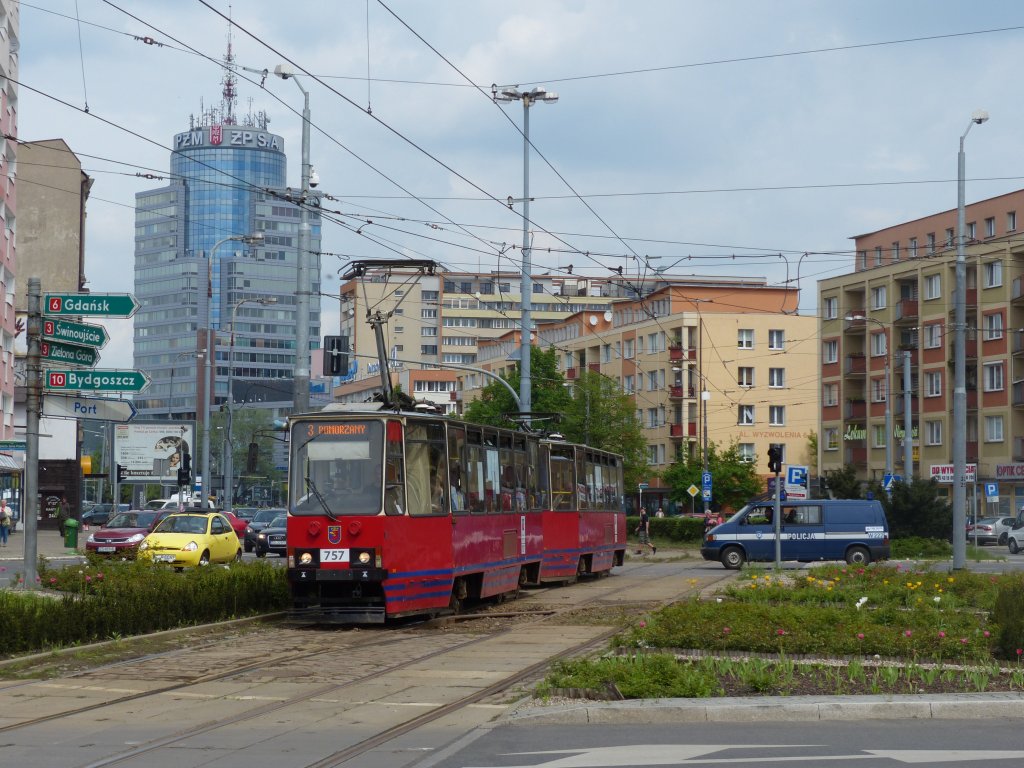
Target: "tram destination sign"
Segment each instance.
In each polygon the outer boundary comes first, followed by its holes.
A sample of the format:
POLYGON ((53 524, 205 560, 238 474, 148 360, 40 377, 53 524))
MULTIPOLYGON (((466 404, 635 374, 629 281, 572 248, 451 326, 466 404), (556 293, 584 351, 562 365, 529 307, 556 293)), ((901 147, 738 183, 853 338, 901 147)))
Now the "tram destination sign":
POLYGON ((54 316, 98 316, 114 318, 130 318, 141 306, 132 294, 55 294, 47 293, 44 297, 44 314, 54 316))
POLYGON ((94 348, 43 340, 40 344, 40 353, 42 358, 69 364, 91 367, 99 361, 99 352, 94 348))
POLYGON ((44 387, 51 390, 79 391, 140 392, 148 386, 150 379, 143 372, 112 369, 97 369, 89 371, 69 370, 46 370, 44 376, 44 387))
POLYGON ((49 340, 96 348, 103 348, 109 339, 106 329, 101 326, 44 318, 42 322, 42 335, 49 340))

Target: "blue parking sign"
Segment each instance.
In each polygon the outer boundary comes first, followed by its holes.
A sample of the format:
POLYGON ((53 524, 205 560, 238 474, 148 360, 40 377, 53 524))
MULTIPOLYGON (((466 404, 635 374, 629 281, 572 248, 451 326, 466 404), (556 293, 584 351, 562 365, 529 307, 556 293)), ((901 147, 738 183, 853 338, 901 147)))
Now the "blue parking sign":
POLYGON ((994 482, 989 482, 984 484, 985 486, 985 495, 988 500, 998 500, 999 494, 998 484, 994 482))

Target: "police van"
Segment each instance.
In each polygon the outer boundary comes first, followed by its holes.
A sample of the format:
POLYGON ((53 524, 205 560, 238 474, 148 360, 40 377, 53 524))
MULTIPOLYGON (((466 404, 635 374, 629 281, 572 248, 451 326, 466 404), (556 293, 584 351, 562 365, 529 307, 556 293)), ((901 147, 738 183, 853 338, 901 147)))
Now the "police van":
MULTIPOLYGON (((864 564, 877 560, 889 559, 890 553, 889 528, 881 503, 876 500, 846 500, 816 499, 787 501, 780 504, 781 559, 805 562, 828 560, 844 560, 850 564, 864 564)), ((739 569, 745 561, 760 562, 775 561, 774 500, 751 502, 726 521, 706 532, 700 552, 705 560, 718 560, 728 569, 739 569)))

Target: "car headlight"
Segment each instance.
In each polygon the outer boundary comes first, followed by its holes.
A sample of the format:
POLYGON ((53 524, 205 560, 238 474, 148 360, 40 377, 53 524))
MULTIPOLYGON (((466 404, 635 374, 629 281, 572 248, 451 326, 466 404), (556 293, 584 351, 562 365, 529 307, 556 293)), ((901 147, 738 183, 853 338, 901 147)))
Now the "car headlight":
POLYGON ((261 532, 261 533, 258 534, 257 538, 261 540, 266 538, 266 534, 261 532))
POLYGON ((139 547, 140 551, 144 551, 149 549, 151 545, 149 541, 144 539, 140 545, 139 547))
POLYGON ((308 552, 303 552, 299 559, 299 565, 311 565, 313 561, 312 553, 308 552))
POLYGON ((142 534, 134 534, 128 539, 129 543, 137 543, 144 540, 145 536, 142 534))
POLYGON ((95 539, 93 534, 90 534, 87 539, 87 543, 95 543, 95 539))
POLYGON ((182 551, 192 552, 198 550, 198 545, 196 541, 191 541, 183 547, 182 546, 182 551))
POLYGON ((367 551, 362 551, 364 552, 360 552, 357 559, 360 564, 364 565, 368 564, 371 560, 371 553, 367 551))

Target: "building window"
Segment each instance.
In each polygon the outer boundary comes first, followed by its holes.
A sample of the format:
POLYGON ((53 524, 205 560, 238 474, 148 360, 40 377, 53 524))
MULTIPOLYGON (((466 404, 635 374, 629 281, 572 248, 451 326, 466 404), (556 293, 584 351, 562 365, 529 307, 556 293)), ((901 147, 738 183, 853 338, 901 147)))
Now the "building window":
POLYGON ((880 286, 871 289, 872 309, 877 310, 886 308, 887 302, 887 293, 886 286, 880 286))
POLYGON ((826 428, 824 431, 825 442, 824 440, 824 449, 830 451, 836 451, 839 447, 839 432, 837 428, 826 428))
POLYGON ((875 249, 875 255, 874 260, 875 266, 881 266, 883 262, 883 250, 881 246, 877 246, 875 249))
POLYGON ((1003 338, 1003 316, 1001 312, 985 315, 983 319, 984 325, 984 338, 986 341, 999 339, 1003 338))
POLYGON ((930 300, 941 298, 941 276, 938 274, 924 276, 924 300, 930 300))
POLYGON ((877 403, 885 402, 887 397, 886 382, 884 378, 876 378, 871 380, 871 396, 872 402, 877 403))
POLYGON ((426 302, 437 302, 439 299, 439 292, 431 290, 422 290, 421 293, 421 301, 426 302))
POLYGON ((396 326, 394 330, 395 334, 402 334, 404 331, 404 326, 396 326))
POLYGON ((936 242, 934 233, 928 233, 926 236, 926 242, 927 254, 930 255, 935 252, 935 242, 936 242))
POLYGON ((434 337, 438 336, 438 329, 433 326, 426 326, 421 328, 421 337, 434 337))
POLYGON ((988 363, 983 366, 983 379, 985 392, 1001 391, 1004 389, 1004 365, 1001 361, 997 363, 988 363))
POLYGON ((769 368, 769 388, 785 388, 785 368, 769 368))
POLYGON ((857 257, 857 259, 860 269, 867 269, 867 251, 859 251, 857 257))
POLYGON ((756 463, 756 446, 752 443, 739 443, 738 446, 739 461, 745 463, 756 463))
POLYGON ((479 292, 483 295, 494 295, 494 285, 493 281, 481 281, 480 283, 479 292))
POLYGON ((436 319, 438 311, 436 308, 430 309, 424 307, 421 311, 421 319, 436 319))
POLYGON ((985 229, 985 237, 992 237, 996 235, 995 228, 995 220, 994 216, 989 218, 986 218, 984 223, 985 229))
POLYGON ((533 283, 533 293, 538 294, 543 293, 544 287, 543 283, 533 283))
POLYGON ((602 363, 609 363, 611 360, 611 348, 610 344, 604 344, 602 347, 602 363))
POLYGON ((838 349, 839 345, 837 340, 825 341, 823 347, 823 360, 826 364, 838 362, 838 349))
POLYGON ((738 348, 743 349, 754 349, 754 329, 738 329, 738 348))
POLYGON ((634 353, 635 339, 625 339, 624 342, 624 346, 623 357, 626 359, 634 359, 634 353))
POLYGON ((824 319, 828 320, 837 319, 838 315, 838 299, 835 297, 828 297, 824 299, 824 319))
POLYGON ((752 425, 755 423, 754 418, 754 405, 738 405, 738 425, 752 425))
POLYGON ((769 407, 769 421, 771 426, 785 426, 785 406, 774 405, 769 407))
POLYGON ((421 345, 421 355, 432 355, 436 356, 438 353, 438 349, 437 345, 421 345))
POLYGON ((754 386, 754 367, 739 367, 738 372, 737 381, 739 386, 747 388, 754 386))
POLYGON ((1015 232, 1016 228, 1016 215, 1015 211, 1009 211, 1006 216, 1006 232, 1015 232))
POLYGON ((908 248, 910 258, 917 258, 918 254, 918 243, 917 238, 910 238, 908 248))
POLYGON ((624 377, 624 381, 623 386, 625 394, 632 394, 635 390, 635 380, 633 375, 628 375, 624 377))
POLYGON ((873 439, 872 443, 874 448, 880 448, 886 446, 886 435, 885 424, 880 425, 874 425, 872 429, 873 439))
POLYGON ((984 288, 998 287, 1002 285, 1002 260, 996 260, 984 264, 984 288))
POLYGON ((976 240, 976 222, 968 222, 966 229, 966 236, 968 240, 976 240))
POLYGON ((943 422, 938 420, 925 421, 925 441, 926 445, 934 446, 942 444, 942 430, 943 422))
POLYGON ((892 261, 899 261, 900 257, 900 244, 898 241, 892 243, 892 261))
POLYGON ((885 332, 871 333, 871 354, 873 357, 884 356, 887 354, 887 337, 885 332))
POLYGON ((942 395, 942 376, 941 372, 925 372, 925 397, 937 397, 942 395))
POLYGON ((924 347, 929 349, 934 348, 939 348, 942 344, 942 327, 941 323, 932 323, 924 326, 924 347))
POLYGON ((785 346, 785 334, 784 330, 778 329, 769 330, 769 350, 784 350, 785 346))
POLYGON ((985 416, 985 442, 1002 442, 1004 433, 1003 426, 1004 423, 1003 416, 985 416))
POLYGON ((946 228, 946 247, 952 247, 954 244, 954 228, 946 228))
POLYGON ((836 383, 823 384, 823 406, 834 406, 838 405, 838 399, 839 385, 836 383))

